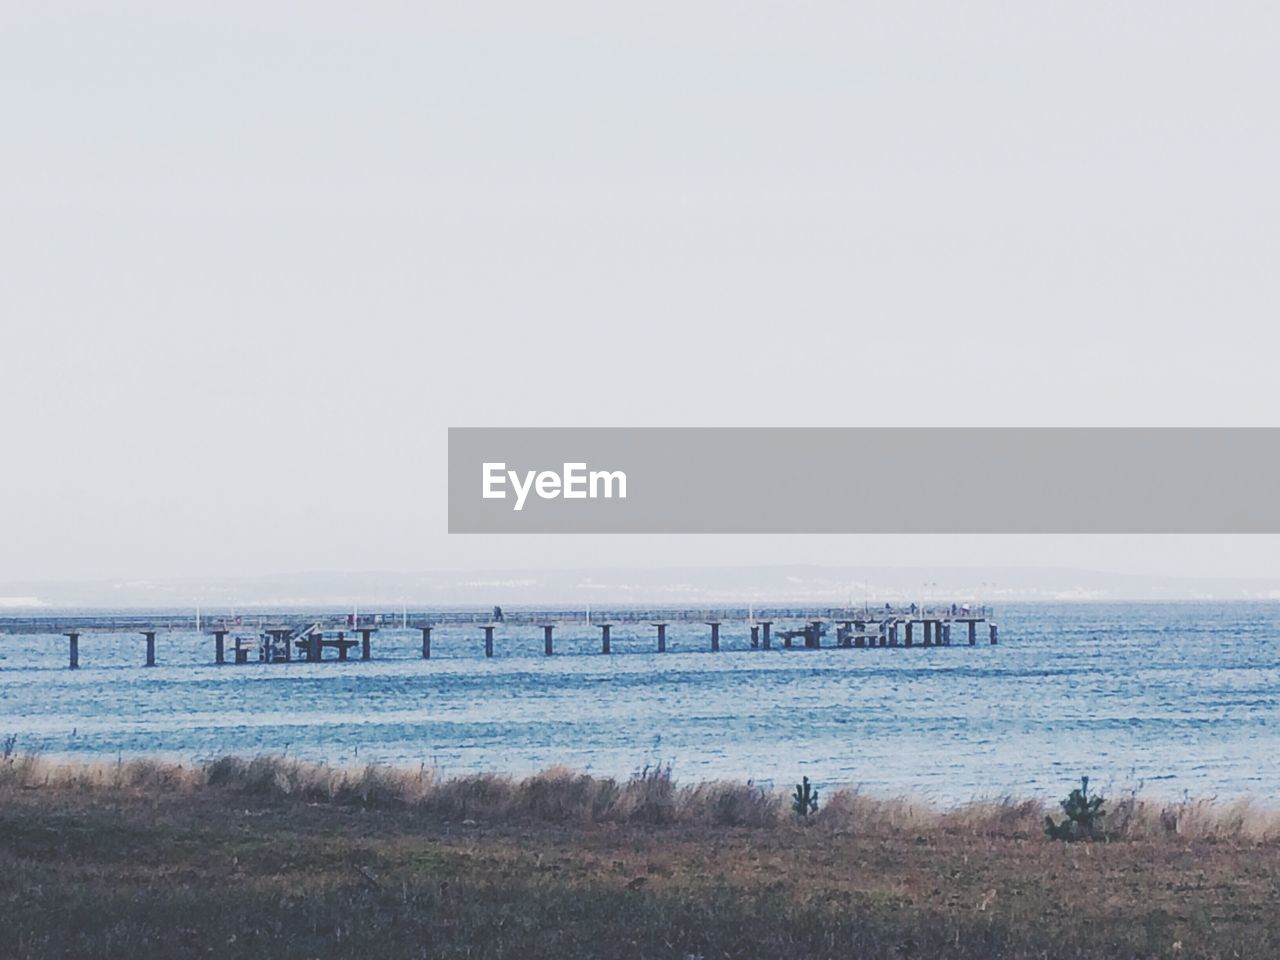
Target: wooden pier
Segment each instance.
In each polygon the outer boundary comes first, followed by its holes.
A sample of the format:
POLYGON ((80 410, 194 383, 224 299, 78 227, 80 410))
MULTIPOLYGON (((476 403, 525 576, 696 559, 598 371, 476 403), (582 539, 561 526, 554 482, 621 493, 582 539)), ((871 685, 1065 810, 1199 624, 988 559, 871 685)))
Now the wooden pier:
POLYGON ((0 635, 63 635, 68 641, 68 668, 80 667, 81 639, 93 634, 130 634, 141 637, 144 647, 142 662, 147 667, 157 666, 156 637, 162 633, 200 633, 212 640, 214 665, 228 664, 348 661, 357 647, 360 661, 371 661, 374 636, 381 630, 420 630, 422 660, 432 657, 432 631, 441 626, 474 626, 485 657, 494 657, 500 632, 542 631, 544 655, 554 656, 556 628, 588 626, 599 631, 600 653, 611 654, 614 627, 644 625, 655 630, 655 652, 667 653, 670 625, 702 623, 708 629, 706 651, 720 653, 723 628, 740 628, 751 636, 749 650, 772 650, 774 637, 782 639, 784 649, 857 649, 950 647, 953 626, 959 626, 967 646, 976 646, 982 625, 989 644, 998 644, 998 631, 990 610, 953 604, 934 608, 792 608, 732 609, 622 608, 592 612, 562 610, 448 610, 354 613, 281 611, 244 616, 137 615, 0 617, 0 635))

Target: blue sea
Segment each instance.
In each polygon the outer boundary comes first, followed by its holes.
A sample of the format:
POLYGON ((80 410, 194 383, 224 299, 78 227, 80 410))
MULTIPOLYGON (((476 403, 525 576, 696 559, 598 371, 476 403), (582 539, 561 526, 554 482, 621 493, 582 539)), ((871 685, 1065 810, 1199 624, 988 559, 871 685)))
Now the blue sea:
POLYGON ((710 653, 706 625, 669 626, 668 653, 656 654, 653 626, 617 625, 609 657, 599 653, 599 629, 582 624, 557 629, 555 656, 543 657, 540 628, 500 626, 494 659, 486 659, 477 626, 437 627, 430 661, 421 660, 419 631, 384 629, 374 636, 373 661, 213 666, 213 640, 195 632, 158 635, 156 669, 143 669, 144 645, 138 634, 82 636, 80 670, 69 671, 65 637, 44 635, 0 637, 0 737, 14 735, 18 750, 89 760, 151 755, 195 762, 223 754, 271 753, 338 763, 378 762, 436 768, 445 775, 476 771, 526 773, 558 764, 620 778, 653 763, 669 763, 680 781, 728 778, 784 786, 806 775, 821 785, 858 785, 877 794, 911 794, 947 804, 997 794, 1059 796, 1083 773, 1113 790, 1135 788, 1167 798, 1251 796, 1280 803, 1280 603, 1030 604, 997 608, 1001 643, 969 646, 958 626, 951 647, 751 650, 746 624, 724 624, 721 653, 710 653))

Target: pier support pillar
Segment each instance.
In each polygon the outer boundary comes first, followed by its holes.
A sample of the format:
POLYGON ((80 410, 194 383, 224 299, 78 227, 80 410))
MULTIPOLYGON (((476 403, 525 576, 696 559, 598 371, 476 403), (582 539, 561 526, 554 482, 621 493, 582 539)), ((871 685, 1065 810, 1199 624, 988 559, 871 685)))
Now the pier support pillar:
POLYGON ((215 640, 215 663, 219 665, 225 664, 225 638, 228 632, 224 629, 222 630, 215 630, 213 633, 215 640))
POLYGON ((361 640, 361 657, 362 661, 369 661, 371 657, 371 644, 370 640, 372 632, 376 632, 376 628, 360 628, 361 640))
POLYGON ((657 653, 665 653, 667 648, 667 640, 666 633, 667 623, 656 623, 657 633, 657 653))
POLYGON ((947 646, 951 646, 951 625, 949 622, 942 625, 943 635, 943 644, 947 646))
POLYGON ((996 645, 998 641, 997 636, 997 625, 993 623, 989 626, 990 638, 990 645, 996 645))
POLYGON ((928 620, 922 620, 923 634, 923 644, 925 647, 929 647, 933 645, 932 629, 932 622, 928 620))
POLYGON ((486 625, 483 627, 484 633, 484 652, 486 657, 493 657, 494 653, 494 631, 495 627, 492 625, 486 625))
POLYGON ((543 624, 544 636, 544 656, 553 656, 553 636, 554 624, 543 624))
POLYGON ((762 648, 765 650, 771 650, 771 621, 762 621, 760 625, 762 629, 762 648))
POLYGON ((720 648, 720 622, 707 622, 711 629, 711 652, 719 652, 720 648))
POLYGON ((65 634, 69 640, 69 669, 78 669, 79 665, 79 654, 78 643, 80 634, 77 632, 69 632, 65 634))
POLYGON ((888 638, 889 636, 889 646, 894 647, 898 647, 898 624, 896 620, 889 625, 888 638))
POLYGON ((322 653, 322 648, 323 632, 319 630, 313 630, 308 636, 307 662, 320 662, 322 653))
POLYGON ((819 621, 811 621, 809 625, 809 631, 806 635, 806 646, 812 649, 820 649, 821 645, 821 637, 822 623, 819 621))
POLYGON ((156 666, 155 653, 155 641, 156 631, 141 631, 146 641, 146 660, 145 664, 148 668, 156 666))
POLYGON ((972 646, 976 644, 976 622, 971 619, 968 623, 968 643, 972 646))
POLYGON ((750 628, 751 636, 751 649, 758 649, 759 645, 759 625, 752 624, 750 628))
POLYGON ((421 651, 421 655, 422 659, 430 659, 431 653, 431 635, 432 627, 428 625, 420 628, 422 636, 421 651))
POLYGON ((914 622, 910 619, 905 620, 905 646, 912 647, 914 643, 913 632, 914 622))
POLYGON ((338 644, 339 660, 344 661, 348 660, 348 648, 345 642, 345 631, 338 631, 338 644))
POLYGON ((600 624, 602 635, 602 654, 611 654, 611 624, 600 624))
POLYGON ((263 658, 266 662, 277 662, 277 654, 283 649, 283 659, 287 662, 291 661, 294 631, 292 628, 278 628, 265 630, 269 639, 264 647, 263 658))

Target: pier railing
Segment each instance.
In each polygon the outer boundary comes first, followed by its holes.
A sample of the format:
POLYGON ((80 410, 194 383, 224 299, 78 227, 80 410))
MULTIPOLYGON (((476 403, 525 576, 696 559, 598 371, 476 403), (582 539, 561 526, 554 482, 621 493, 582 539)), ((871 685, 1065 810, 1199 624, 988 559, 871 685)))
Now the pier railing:
POLYGON ((882 605, 836 606, 730 606, 720 607, 624 606, 593 609, 562 607, 530 608, 454 608, 370 611, 357 613, 295 609, 273 609, 236 614, 219 610, 200 614, 186 611, 24 616, 0 616, 0 634, 26 635, 74 631, 111 633, 208 631, 218 627, 261 629, 284 624, 317 624, 321 629, 395 628, 418 629, 422 627, 495 623, 534 625, 549 623, 570 624, 682 622, 819 620, 879 622, 889 619, 989 619, 992 611, 986 606, 950 604, 924 607, 882 605))

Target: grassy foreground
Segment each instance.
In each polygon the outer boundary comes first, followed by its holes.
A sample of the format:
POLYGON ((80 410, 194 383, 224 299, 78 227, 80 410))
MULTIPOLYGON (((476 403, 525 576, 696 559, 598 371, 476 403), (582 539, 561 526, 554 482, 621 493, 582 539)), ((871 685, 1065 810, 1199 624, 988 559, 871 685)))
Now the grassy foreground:
POLYGON ((147 762, 95 767, 60 767, 29 758, 8 758, 0 767, 0 957, 173 958, 627 957, 720 958, 894 957, 911 958, 1280 957, 1280 847, 1274 814, 1244 805, 1157 805, 1130 798, 1114 803, 1112 837, 1105 842, 1062 844, 1042 837, 1040 804, 1001 800, 945 811, 849 793, 831 795, 813 822, 797 823, 782 799, 733 783, 679 787, 661 770, 622 784, 556 770, 518 783, 498 776, 439 781, 424 772, 342 771, 272 759, 222 760, 196 770, 147 762))

